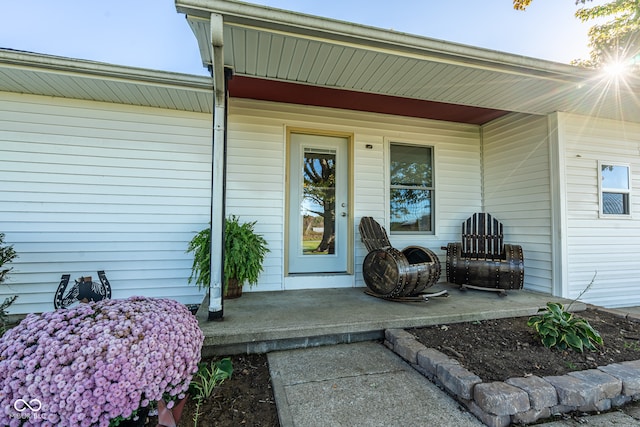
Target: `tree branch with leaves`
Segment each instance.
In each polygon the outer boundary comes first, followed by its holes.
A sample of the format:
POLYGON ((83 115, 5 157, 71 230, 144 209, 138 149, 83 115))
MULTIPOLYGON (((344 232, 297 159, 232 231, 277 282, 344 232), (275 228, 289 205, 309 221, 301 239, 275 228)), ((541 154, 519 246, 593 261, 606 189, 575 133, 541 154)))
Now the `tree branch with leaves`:
MULTIPOLYGON (((585 67, 596 68, 611 64, 623 64, 630 67, 634 73, 640 73, 640 0, 615 0, 599 5, 581 8, 576 11, 575 16, 582 22, 604 19, 602 23, 594 24, 589 31, 589 46, 591 50, 589 59, 575 60, 573 64, 585 67)), ((513 0, 513 8, 517 10, 524 10, 531 4, 533 0, 513 0)), ((586 4, 589 0, 576 0, 576 4, 586 4)))

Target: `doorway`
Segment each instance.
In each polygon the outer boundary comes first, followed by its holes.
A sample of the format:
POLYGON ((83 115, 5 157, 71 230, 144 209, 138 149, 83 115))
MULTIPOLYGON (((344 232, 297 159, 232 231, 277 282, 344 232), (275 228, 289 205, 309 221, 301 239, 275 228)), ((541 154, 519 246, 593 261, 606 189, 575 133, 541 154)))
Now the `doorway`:
POLYGON ((351 241, 349 237, 351 228, 350 220, 349 179, 349 137, 291 132, 289 136, 289 163, 288 246, 287 274, 316 274, 347 273, 350 267, 351 241))

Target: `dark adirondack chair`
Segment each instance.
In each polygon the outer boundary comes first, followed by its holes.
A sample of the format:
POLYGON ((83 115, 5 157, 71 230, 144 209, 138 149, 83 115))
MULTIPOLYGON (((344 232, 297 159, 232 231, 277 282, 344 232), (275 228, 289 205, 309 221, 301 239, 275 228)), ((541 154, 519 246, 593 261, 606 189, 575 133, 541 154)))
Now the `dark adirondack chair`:
POLYGON ((462 223, 462 234, 460 243, 449 243, 446 248, 447 253, 446 272, 448 282, 461 285, 462 289, 469 288, 498 291, 502 294, 511 289, 519 289, 523 287, 524 276, 523 253, 520 245, 504 244, 503 239, 503 224, 487 213, 476 213, 462 223))
MULTIPOLYGON (((437 255, 429 249, 417 246, 410 246, 400 251, 392 247, 384 228, 371 217, 363 217, 360 222, 359 229, 362 241, 369 252, 363 263, 363 274, 366 285, 374 296, 385 298, 397 298, 420 296, 425 289, 437 283, 441 273, 441 266, 437 255)), ((429 294, 429 296, 438 296, 447 292, 442 292, 437 294, 429 294)))

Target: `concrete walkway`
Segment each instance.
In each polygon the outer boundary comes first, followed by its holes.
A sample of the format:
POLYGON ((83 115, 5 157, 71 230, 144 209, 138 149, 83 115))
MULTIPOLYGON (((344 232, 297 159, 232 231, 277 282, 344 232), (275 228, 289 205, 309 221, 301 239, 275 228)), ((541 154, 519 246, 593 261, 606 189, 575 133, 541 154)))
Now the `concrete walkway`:
MULTIPOLYGON (((376 342, 364 342, 267 353, 274 392, 281 427, 335 427, 371 426, 389 427, 420 426, 455 427, 481 426, 485 425, 467 411, 456 401, 383 345, 376 342)), ((625 427, 640 426, 640 405, 631 406, 609 413, 537 424, 543 427, 574 427, 583 426, 603 427, 616 426, 625 427)))
POLYGON ((450 426, 463 427, 484 425, 463 409, 455 401, 381 344, 373 342, 357 343, 269 353, 268 357, 275 397, 282 427, 312 427, 361 426, 366 427, 379 426, 383 427, 398 426, 450 426))

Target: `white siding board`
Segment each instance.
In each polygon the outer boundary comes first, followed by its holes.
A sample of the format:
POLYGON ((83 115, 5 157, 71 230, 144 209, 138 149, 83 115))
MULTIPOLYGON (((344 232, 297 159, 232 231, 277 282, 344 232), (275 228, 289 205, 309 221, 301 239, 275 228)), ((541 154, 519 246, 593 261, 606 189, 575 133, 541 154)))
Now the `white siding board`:
MULTIPOLYGON (((152 142, 166 139, 171 142, 177 138, 186 139, 191 136, 204 135, 207 130, 202 128, 201 123, 195 116, 203 116, 185 112, 155 109, 140 111, 139 107, 124 105, 120 105, 118 110, 110 109, 107 103, 94 103, 92 110, 95 114, 91 115, 73 116, 81 101, 67 100, 69 104, 61 104, 54 110, 48 110, 47 105, 37 102, 37 97, 26 98, 18 102, 14 99, 6 99, 7 111, 3 113, 3 118, 9 119, 5 125, 10 127, 14 122, 31 124, 37 129, 43 129, 45 135, 55 134, 56 130, 64 129, 66 132, 60 134, 66 136, 74 135, 72 131, 76 128, 82 136, 80 129, 88 127, 103 130, 110 138, 115 134, 128 135, 124 132, 144 133, 148 132, 152 142), (181 122, 174 125, 169 124, 165 118, 180 118, 181 122), (109 124, 116 119, 122 125, 116 128, 109 124), (69 133, 64 127, 72 127, 69 133), (149 111, 158 112, 150 115, 149 111), (32 120, 36 116, 39 120, 32 120)), ((96 141, 106 135, 95 135, 96 141)), ((137 138, 135 142, 144 141, 144 138, 137 138)), ((131 137, 124 140, 131 141, 131 137)), ((187 142, 178 140, 179 143, 187 142)))
POLYGON ((545 117, 514 114, 496 120, 484 126, 482 131, 483 141, 484 209, 500 220, 505 225, 504 238, 506 243, 518 244, 522 246, 525 260, 525 289, 548 293, 552 293, 551 231, 550 170, 547 121, 545 117))
POLYGON ((228 133, 227 186, 226 215, 238 215, 241 221, 258 221, 254 229, 268 241, 270 251, 265 260, 258 286, 245 290, 264 291, 281 289, 282 278, 283 240, 284 236, 282 225, 284 198, 282 182, 284 160, 282 156, 282 141, 279 137, 282 133, 282 127, 270 125, 264 121, 240 120, 230 110, 228 133))
MULTIPOLYGON (((74 203, 88 205, 99 204, 103 205, 105 195, 101 194, 55 193, 48 193, 44 194, 34 191, 29 192, 5 191, 0 191, 0 199, 12 200, 16 203, 31 203, 33 207, 29 210, 36 210, 40 209, 47 204, 60 202, 69 203, 74 203), (35 206, 36 203, 40 207, 35 206)), ((174 207, 166 206, 166 196, 144 195, 139 196, 131 195, 110 195, 110 204, 132 206, 137 202, 140 206, 164 207, 165 211, 174 207)), ((204 201, 181 195, 182 201, 180 206, 198 206, 203 207, 209 205, 204 201)))
MULTIPOLYGON (((89 181, 90 176, 83 176, 84 184, 77 184, 78 176, 73 175, 63 176, 52 174, 44 173, 40 176, 34 176, 33 173, 15 173, 14 175, 19 177, 20 181, 16 186, 28 183, 36 183, 44 185, 55 184, 75 185, 77 187, 90 187, 85 190, 92 194, 97 194, 126 191, 123 189, 115 189, 112 187, 130 187, 134 189, 132 192, 134 194, 138 191, 146 191, 146 189, 157 189, 157 194, 168 193, 167 189, 172 189, 177 191, 183 188, 203 188, 207 185, 201 181, 189 180, 177 180, 156 178, 155 181, 151 182, 143 177, 133 177, 103 176, 100 182, 93 182, 89 181), (106 187, 106 191, 97 190, 102 187, 106 187)), ((0 182, 11 182, 10 178, 0 176, 0 182)))
POLYGON ((563 154, 566 162, 567 224, 568 295, 576 298, 589 284, 596 273, 594 283, 581 299, 587 302, 608 307, 640 305, 640 295, 637 291, 640 281, 640 265, 637 260, 637 255, 640 251, 640 201, 638 190, 640 186, 640 125, 636 124, 567 114, 561 114, 560 118, 564 131, 565 150, 563 154), (631 218, 599 218, 598 160, 629 164, 632 171, 631 218))
POLYGON ((386 207, 384 202, 387 198, 385 190, 385 144, 383 135, 372 135, 368 132, 361 130, 362 135, 355 135, 354 142, 354 197, 354 240, 355 244, 354 253, 354 270, 356 274, 356 286, 366 286, 362 276, 362 264, 368 252, 361 242, 361 238, 358 228, 360 218, 364 216, 371 216, 378 219, 383 224, 386 217, 386 207), (370 144, 373 149, 367 149, 365 144, 370 144))
MULTIPOLYGON (((60 194, 61 196, 69 194, 73 195, 86 194, 91 196, 102 195, 136 195, 142 193, 139 187, 110 187, 103 189, 96 185, 86 184, 78 184, 72 180, 62 181, 57 177, 56 182, 39 182, 31 178, 30 174, 15 174, 20 177, 18 181, 10 181, 12 188, 16 192, 26 192, 45 193, 45 197, 50 197, 51 194, 60 194), (35 182, 39 185, 36 190, 30 182, 35 182), (59 185, 61 182, 64 186, 59 185)), ((154 187, 148 186, 144 188, 144 195, 151 195, 180 198, 191 197, 201 194, 201 189, 195 188, 178 188, 154 187)))
MULTIPOLYGON (((33 153, 32 162, 50 165, 58 165, 69 166, 69 160, 73 160, 75 155, 87 163, 71 166, 83 167, 90 166, 97 167, 110 166, 128 167, 127 163, 141 159, 147 161, 149 165, 141 165, 148 169, 157 169, 172 170, 182 168, 188 168, 196 172, 205 170, 204 166, 194 158, 200 153, 188 153, 184 151, 180 153, 175 153, 170 150, 165 151, 164 159, 161 152, 155 151, 148 151, 145 157, 145 151, 135 148, 128 148, 123 147, 118 149, 108 148, 102 149, 98 146, 92 147, 85 147, 78 145, 58 145, 44 144, 27 141, 21 142, 7 142, 6 147, 6 153, 3 160, 13 160, 11 157, 14 152, 21 153, 20 147, 28 142, 33 153), (119 159, 118 152, 124 149, 130 152, 127 158, 119 159), (172 153, 173 161, 165 157, 167 152, 172 153)), ((136 166, 141 167, 138 162, 136 166)))
POLYGON ((97 276, 95 271, 105 269, 115 298, 140 295, 174 298, 185 303, 200 303, 203 294, 194 286, 187 284, 192 258, 184 252, 192 235, 209 222, 211 129, 209 115, 86 101, 4 93, 0 94, 0 220, 7 243, 13 244, 19 256, 13 264, 8 287, 2 290, 0 297, 16 293, 20 296, 10 313, 42 312, 53 309, 53 295, 62 274, 69 273, 73 279, 85 275, 97 276))

